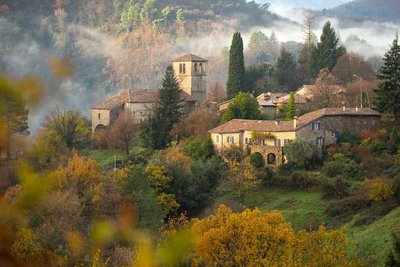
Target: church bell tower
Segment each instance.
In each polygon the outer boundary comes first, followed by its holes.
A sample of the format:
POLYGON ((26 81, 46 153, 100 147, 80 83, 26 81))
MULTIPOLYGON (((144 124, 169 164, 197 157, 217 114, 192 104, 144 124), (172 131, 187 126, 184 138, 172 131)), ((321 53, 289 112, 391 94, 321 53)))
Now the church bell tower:
POLYGON ((187 54, 173 60, 173 67, 177 78, 180 84, 181 89, 187 93, 195 98, 198 106, 206 99, 206 66, 208 61, 195 55, 191 54, 187 54))

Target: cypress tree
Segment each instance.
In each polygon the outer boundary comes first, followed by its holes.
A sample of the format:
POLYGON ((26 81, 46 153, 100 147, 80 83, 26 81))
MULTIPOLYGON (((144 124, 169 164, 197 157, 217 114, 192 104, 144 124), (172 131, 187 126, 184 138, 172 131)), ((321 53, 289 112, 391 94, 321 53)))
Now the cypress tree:
POLYGON ((243 45, 243 41, 239 32, 236 32, 233 36, 232 43, 230 48, 229 57, 229 65, 227 87, 227 96, 229 100, 234 97, 238 92, 245 91, 244 87, 245 83, 245 69, 244 64, 243 45))
POLYGON ((296 93, 292 92, 290 94, 289 100, 286 106, 286 114, 285 119, 288 120, 292 120, 296 114, 296 107, 295 98, 295 94, 296 93))
POLYGON ((323 26, 323 31, 321 35, 320 40, 314 48, 312 55, 312 72, 314 79, 318 75, 319 71, 324 68, 328 68, 330 71, 335 66, 338 58, 346 52, 345 48, 343 46, 339 46, 339 39, 335 31, 331 26, 331 24, 329 21, 323 26))
POLYGON ((393 42, 389 51, 385 54, 384 58, 384 63, 380 69, 377 76, 379 80, 378 88, 379 89, 375 90, 376 94, 376 99, 375 103, 376 107, 380 112, 391 113, 395 115, 397 119, 400 114, 400 47, 398 41, 398 33, 396 36, 393 42))
POLYGON ((150 124, 152 141, 152 147, 155 149, 161 149, 167 147, 171 141, 170 132, 173 126, 178 120, 182 114, 182 110, 183 106, 181 96, 182 91, 180 87, 172 66, 171 65, 166 68, 165 76, 162 82, 162 86, 159 92, 159 97, 160 97, 158 106, 156 107, 155 116, 151 120, 150 124))

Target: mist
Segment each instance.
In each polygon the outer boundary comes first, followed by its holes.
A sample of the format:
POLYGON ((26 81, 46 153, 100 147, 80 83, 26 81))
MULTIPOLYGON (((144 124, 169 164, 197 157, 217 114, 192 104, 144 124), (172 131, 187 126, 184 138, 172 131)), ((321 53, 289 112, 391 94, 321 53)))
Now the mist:
MULTIPOLYGON (((39 108, 31 109, 29 123, 31 132, 37 131, 50 108, 57 105, 67 109, 77 109, 83 114, 89 116, 90 107, 121 90, 127 88, 159 88, 166 67, 175 58, 185 53, 192 53, 209 60, 207 78, 208 85, 216 81, 224 85, 227 79, 228 57, 223 51, 230 46, 233 33, 242 28, 239 21, 242 14, 238 14, 237 19, 220 19, 209 23, 207 30, 191 36, 183 35, 176 40, 163 33, 138 32, 134 34, 125 34, 117 38, 98 29, 83 25, 69 24, 65 25, 64 43, 73 42, 74 51, 68 53, 73 54, 69 58, 62 44, 57 47, 43 47, 29 34, 8 19, 0 17, 0 50, 0 68, 5 73, 14 76, 34 75, 39 77, 43 81, 45 92, 43 104, 39 108), (70 60, 75 66, 75 74, 64 81, 54 77, 48 65, 48 58, 55 55, 70 60), (107 83, 114 79, 115 83, 107 83)), ((381 23, 370 21, 352 22, 351 26, 337 19, 327 18, 318 18, 315 24, 314 31, 316 35, 320 37, 322 26, 329 19, 343 42, 351 35, 356 35, 367 42, 367 47, 355 44, 348 48, 349 51, 359 53, 366 57, 377 55, 382 56, 388 49, 399 26, 391 23, 381 23)), ((304 42, 300 27, 305 11, 302 9, 272 5, 271 10, 290 20, 277 20, 270 25, 261 25, 241 30, 246 50, 252 32, 259 30, 270 36, 273 31, 280 42, 304 42)))

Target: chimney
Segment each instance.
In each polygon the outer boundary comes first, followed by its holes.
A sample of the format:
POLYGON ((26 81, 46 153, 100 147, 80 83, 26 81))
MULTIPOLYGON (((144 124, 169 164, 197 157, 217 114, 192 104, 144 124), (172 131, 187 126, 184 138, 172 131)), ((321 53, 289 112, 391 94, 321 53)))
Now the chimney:
POLYGON ((279 121, 275 121, 276 126, 280 125, 279 124, 279 121))
POLYGON ((343 111, 346 111, 346 107, 344 105, 342 108, 343 111))
POLYGON ((360 111, 359 110, 358 106, 356 106, 356 112, 360 111))
POLYGON ((297 121, 298 117, 296 116, 294 116, 293 121, 293 126, 295 130, 297 126, 297 121))

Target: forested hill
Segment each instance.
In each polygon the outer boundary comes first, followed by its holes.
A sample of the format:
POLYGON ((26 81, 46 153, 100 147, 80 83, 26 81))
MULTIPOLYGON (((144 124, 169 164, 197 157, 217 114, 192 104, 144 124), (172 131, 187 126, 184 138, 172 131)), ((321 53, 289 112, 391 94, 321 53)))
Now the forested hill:
POLYGON ((237 21, 238 27, 247 27, 257 25, 266 25, 282 18, 268 11, 268 4, 257 4, 253 1, 248 2, 245 0, 204 0, 200 1, 184 0, 139 0, 133 1, 117 0, 19 0, 1 0, 0 5, 4 5, 1 10, 6 10, 10 14, 16 15, 21 19, 31 19, 36 16, 48 17, 54 15, 55 10, 62 9, 66 12, 68 20, 77 23, 96 25, 100 25, 106 23, 129 23, 131 26, 135 24, 151 22, 159 26, 164 23, 170 23, 177 19, 187 21, 185 22, 194 21, 209 20, 214 21, 224 19, 233 19, 237 21))
POLYGON ((400 12, 400 0, 356 0, 325 11, 327 15, 333 16, 344 17, 359 18, 366 19, 370 19, 382 22, 389 22, 400 23, 399 11, 400 12))
POLYGON ((48 105, 60 104, 87 112, 92 105, 118 90, 125 87, 138 88, 157 88, 166 66, 174 58, 183 53, 191 52, 210 59, 208 81, 212 82, 215 76, 223 83, 226 76, 226 53, 224 47, 228 46, 233 32, 248 30, 255 26, 270 27, 284 19, 270 12, 268 6, 242 0, 138 0, 134 1, 117 0, 0 0, 0 70, 14 76, 35 75, 44 78, 49 98, 48 105), (73 78, 64 81, 54 80, 47 64, 52 55, 70 61, 75 70, 73 78))

